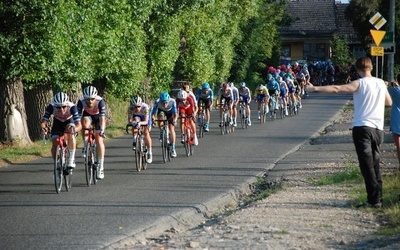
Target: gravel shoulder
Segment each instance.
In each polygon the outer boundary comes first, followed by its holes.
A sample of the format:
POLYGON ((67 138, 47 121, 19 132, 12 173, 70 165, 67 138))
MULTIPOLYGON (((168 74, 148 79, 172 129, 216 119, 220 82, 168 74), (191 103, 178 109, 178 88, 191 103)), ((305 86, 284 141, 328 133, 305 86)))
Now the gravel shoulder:
MULTIPOLYGON (((400 237, 384 237, 373 234, 381 227, 381 221, 371 213, 363 209, 356 209, 349 204, 350 198, 348 194, 352 191, 352 186, 342 184, 338 185, 316 186, 310 182, 310 178, 314 178, 335 173, 344 168, 349 161, 358 162, 352 142, 350 127, 353 115, 353 111, 344 111, 325 131, 300 147, 297 151, 288 155, 277 163, 275 167, 266 174, 265 183, 271 186, 277 185, 281 186, 278 191, 268 197, 245 206, 238 206, 231 215, 217 215, 201 224, 192 228, 178 229, 173 228, 156 237, 143 239, 124 246, 119 246, 118 249, 271 249, 275 250, 284 249, 400 249, 400 237)), ((384 171, 397 171, 397 161, 396 152, 390 132, 385 128, 386 135, 383 147, 382 167, 384 171)))

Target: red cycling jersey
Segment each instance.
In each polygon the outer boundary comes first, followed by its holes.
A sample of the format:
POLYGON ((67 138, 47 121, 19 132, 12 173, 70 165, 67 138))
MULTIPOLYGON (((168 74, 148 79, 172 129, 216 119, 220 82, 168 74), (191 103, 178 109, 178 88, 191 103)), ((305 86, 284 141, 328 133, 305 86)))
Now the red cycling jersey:
POLYGON ((195 105, 192 96, 188 95, 186 101, 183 101, 178 99, 176 100, 178 111, 181 116, 192 116, 195 110, 195 105))

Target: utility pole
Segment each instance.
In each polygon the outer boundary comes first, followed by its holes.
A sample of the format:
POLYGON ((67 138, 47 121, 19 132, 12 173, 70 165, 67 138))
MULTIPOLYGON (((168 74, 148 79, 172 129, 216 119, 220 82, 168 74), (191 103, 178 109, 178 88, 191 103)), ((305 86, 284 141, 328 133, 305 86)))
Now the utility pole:
MULTIPOLYGON (((395 23, 395 0, 390 0, 389 23, 389 31, 392 32, 393 32, 393 41, 395 41, 395 27, 394 29, 395 23)), ((391 83, 394 79, 395 81, 394 72, 394 53, 390 53, 389 55, 388 53, 388 63, 387 68, 388 66, 387 72, 388 72, 387 76, 387 80, 391 83)))

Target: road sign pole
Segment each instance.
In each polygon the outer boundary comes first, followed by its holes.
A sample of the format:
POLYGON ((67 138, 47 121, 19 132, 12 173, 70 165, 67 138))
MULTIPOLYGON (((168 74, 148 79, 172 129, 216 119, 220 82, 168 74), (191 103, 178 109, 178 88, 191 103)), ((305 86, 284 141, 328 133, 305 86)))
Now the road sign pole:
MULTIPOLYGON (((389 21, 389 31, 393 32, 393 42, 395 41, 394 37, 395 37, 394 31, 395 19, 395 0, 390 0, 389 21)), ((394 53, 388 55, 388 63, 387 68, 388 66, 388 74, 387 79, 390 83, 391 82, 394 80, 395 80, 394 73, 394 53)))

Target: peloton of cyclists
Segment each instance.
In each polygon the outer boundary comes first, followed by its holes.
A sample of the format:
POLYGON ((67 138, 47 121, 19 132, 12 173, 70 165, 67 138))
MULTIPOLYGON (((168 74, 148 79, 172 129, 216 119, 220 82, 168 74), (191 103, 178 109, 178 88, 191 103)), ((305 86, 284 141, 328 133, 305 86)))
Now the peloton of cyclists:
MULTIPOLYGON (((233 98, 233 92, 231 88, 229 87, 228 83, 223 83, 220 89, 219 90, 218 95, 220 106, 220 122, 219 126, 221 127, 223 126, 223 122, 222 117, 223 109, 222 107, 227 104, 229 115, 232 118, 232 114, 233 98)), ((232 119, 230 121, 230 125, 233 125, 232 119)))
POLYGON ((240 81, 238 90, 239 96, 239 101, 242 102, 246 109, 247 118, 246 116, 246 118, 248 122, 248 126, 251 126, 251 122, 250 113, 251 115, 250 108, 251 96, 251 92, 249 88, 247 87, 245 82, 241 82, 240 81))
POLYGON ((159 121, 165 118, 168 122, 169 129, 170 133, 171 153, 171 157, 175 158, 177 155, 175 147, 176 136, 175 129, 175 125, 177 122, 178 116, 176 102, 173 98, 171 98, 168 92, 162 92, 157 100, 155 101, 152 112, 152 119, 154 120, 157 115, 158 125, 160 129, 160 135, 159 139, 161 140, 161 136, 162 130, 164 123, 159 121))
POLYGON ((55 159, 57 144, 57 139, 60 135, 64 135, 68 143, 68 147, 70 152, 69 158, 67 162, 67 166, 69 169, 69 174, 75 167, 75 157, 76 145, 75 134, 72 134, 73 130, 72 128, 75 127, 75 132, 81 131, 81 119, 77 108, 75 104, 69 101, 67 94, 62 92, 58 92, 54 97, 53 102, 49 104, 46 108, 45 113, 42 118, 40 126, 41 128, 41 134, 47 134, 47 126, 49 122, 51 116, 53 115, 54 119, 53 124, 51 130, 51 135, 52 143, 51 152, 53 159, 55 159), (64 132, 70 132, 65 134, 64 132))
POLYGON ((141 125, 143 127, 143 134, 145 142, 147 149, 147 163, 152 163, 152 140, 150 134, 152 123, 151 115, 150 110, 150 106, 144 102, 143 102, 142 98, 138 96, 131 99, 130 101, 130 105, 128 108, 128 123, 133 125, 131 130, 133 137, 132 149, 136 151, 136 138, 141 125))
POLYGON ((204 104, 205 112, 205 117, 206 121, 204 131, 207 132, 209 131, 210 113, 210 109, 212 105, 213 101, 213 95, 214 97, 213 91, 210 87, 210 85, 208 82, 204 82, 201 87, 197 92, 196 98, 198 103, 199 111, 200 113, 201 111, 202 103, 204 104))
POLYGON ((196 116, 197 111, 197 107, 195 103, 194 98, 190 95, 184 90, 180 90, 177 95, 176 102, 177 107, 179 116, 181 117, 180 122, 181 138, 181 142, 184 143, 184 136, 185 138, 184 129, 184 119, 189 119, 189 123, 192 130, 194 134, 193 136, 194 138, 194 145, 198 145, 198 140, 196 130, 196 125, 194 120, 196 116))
MULTIPOLYGON (((256 100, 258 104, 258 120, 260 120, 261 119, 260 114, 261 105, 264 103, 268 103, 270 98, 268 91, 268 90, 264 85, 260 84, 259 84, 255 90, 256 100)), ((266 107, 266 112, 268 112, 268 104, 266 107)))
MULTIPOLYGON (((79 100, 77 105, 79 114, 82 114, 81 120, 83 129, 90 129, 93 123, 95 131, 95 142, 96 140, 99 169, 97 179, 104 179, 104 165, 105 147, 104 143, 106 124, 106 108, 104 99, 99 96, 97 90, 94 86, 89 86, 84 89, 83 93, 83 97, 79 100)), ((84 150, 87 146, 88 131, 84 130, 82 133, 82 138, 84 142, 84 148, 82 152, 86 152, 84 150)))

